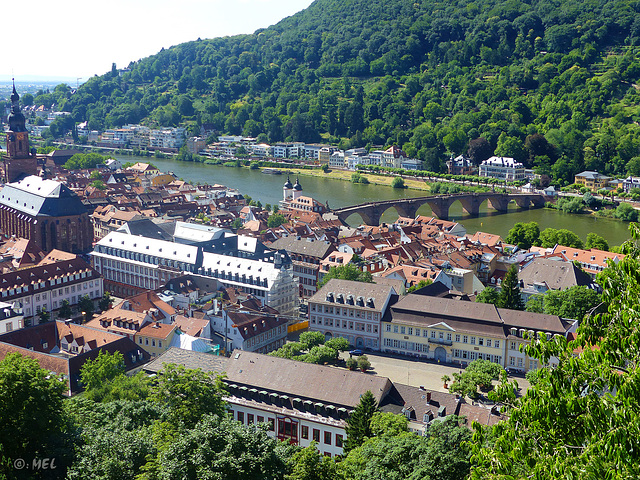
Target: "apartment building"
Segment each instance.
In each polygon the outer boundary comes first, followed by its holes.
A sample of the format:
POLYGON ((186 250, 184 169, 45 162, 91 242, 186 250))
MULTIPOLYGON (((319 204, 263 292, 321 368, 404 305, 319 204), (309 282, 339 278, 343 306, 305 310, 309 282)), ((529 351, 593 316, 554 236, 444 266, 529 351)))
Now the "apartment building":
POLYGON ((380 338, 381 320, 389 305, 398 295, 394 287, 387 285, 382 285, 336 279, 332 279, 313 296, 309 300, 309 308, 310 330, 323 332, 325 338, 342 337, 348 339, 351 344, 358 348, 380 349, 380 338))
POLYGON ((76 305, 83 296, 87 295, 93 300, 98 300, 104 295, 103 280, 99 272, 78 256, 57 250, 53 250, 41 261, 37 265, 19 270, 2 274, 0 278, 0 301, 11 304, 16 308, 21 310, 24 316, 24 322, 22 326, 28 326, 39 322, 37 316, 43 308, 55 315, 65 299, 72 306, 76 305))

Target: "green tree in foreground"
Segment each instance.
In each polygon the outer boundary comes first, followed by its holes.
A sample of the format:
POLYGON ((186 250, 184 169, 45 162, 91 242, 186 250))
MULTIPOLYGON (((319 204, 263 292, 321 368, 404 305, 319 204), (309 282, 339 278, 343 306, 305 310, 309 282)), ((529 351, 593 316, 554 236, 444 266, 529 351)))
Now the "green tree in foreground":
POLYGON ((50 312, 45 308, 47 307, 43 307, 38 314, 39 319, 39 323, 41 324, 45 323, 50 320, 51 316, 50 312))
POLYGON ((559 229, 547 228, 540 233, 540 246, 547 248, 551 248, 557 245, 561 245, 581 249, 583 248, 583 242, 575 233, 565 229, 559 229))
POLYGON ((505 371, 499 364, 482 359, 478 359, 471 362, 462 373, 453 373, 454 381, 449 390, 452 392, 468 396, 473 399, 479 398, 478 387, 487 391, 492 388, 492 381, 500 379, 502 375, 506 375, 505 371))
POLYGON ((371 391, 367 390, 361 397, 359 402, 354 411, 350 416, 345 427, 345 432, 347 436, 343 449, 346 454, 353 449, 363 444, 365 439, 372 436, 371 421, 374 415, 378 410, 377 403, 371 391))
POLYGON ((182 366, 168 364, 159 372, 152 390, 151 400, 168 409, 170 422, 174 424, 182 424, 189 428, 193 427, 204 415, 211 414, 223 417, 226 413, 225 403, 222 398, 225 390, 221 377, 201 370, 186 369, 182 366))
POLYGON ((99 309, 103 311, 110 309, 113 302, 113 300, 109 292, 104 292, 104 293, 98 304, 99 309))
POLYGON ((60 455, 57 460, 59 471, 63 472, 64 466, 62 453, 58 450, 63 445, 66 425, 63 415, 63 394, 67 389, 66 381, 39 366, 36 360, 14 353, 9 353, 0 363, 0 478, 32 478, 33 471, 13 469, 13 462, 21 457, 29 466, 35 458, 52 457, 60 455))
POLYGON ((363 272, 355 265, 349 262, 349 264, 332 267, 329 270, 318 284, 318 289, 325 285, 329 280, 333 278, 356 281, 367 283, 373 283, 373 278, 370 272, 363 272))
MULTIPOLYGON (((640 331, 637 327, 637 312, 640 307, 640 268, 638 242, 640 238, 640 229, 637 224, 631 224, 632 241, 625 243, 624 250, 627 256, 617 264, 610 265, 597 279, 603 290, 602 296, 604 311, 585 317, 577 330, 577 340, 569 341, 563 336, 547 341, 544 336, 527 347, 527 354, 545 364, 553 355, 559 362, 553 369, 541 368, 537 381, 522 398, 506 400, 510 413, 507 419, 488 430, 474 424, 472 480, 516 478, 599 478, 619 479, 640 478, 640 393, 640 372, 638 348, 640 344, 640 331), (490 433, 494 438, 490 444, 485 443, 490 433), (577 348, 581 349, 579 356, 574 353, 577 348)), ((496 390, 506 396, 514 387, 504 382, 496 390)))
POLYGON ((304 350, 309 350, 314 347, 325 343, 325 339, 324 335, 320 332, 316 331, 306 331, 300 334, 299 341, 301 343, 304 350))
POLYGON ((316 445, 313 441, 310 446, 300 449, 290 458, 289 463, 290 473, 285 476, 285 480, 337 480, 338 474, 336 464, 331 458, 321 455, 316 445))
MULTIPOLYGON (((403 426, 394 420, 391 424, 383 420, 383 425, 391 427, 386 432, 374 426, 376 436, 369 438, 360 446, 352 450, 338 465, 338 469, 349 480, 389 479, 394 480, 462 480, 468 475, 470 466, 470 454, 467 445, 471 437, 471 432, 463 423, 461 418, 452 415, 432 424, 423 437, 406 431, 406 418, 404 426, 405 431, 399 431, 403 426)), ((375 425, 380 414, 375 414, 371 423, 375 425)), ((400 419, 404 416, 396 415, 400 419)))
POLYGON ((95 359, 86 361, 80 370, 82 382, 86 389, 89 390, 97 388, 112 380, 125 372, 124 356, 118 350, 112 354, 101 350, 95 359))
POLYGON ((487 303, 497 305, 499 296, 499 292, 491 287, 486 287, 476 296, 475 301, 479 303, 487 303))

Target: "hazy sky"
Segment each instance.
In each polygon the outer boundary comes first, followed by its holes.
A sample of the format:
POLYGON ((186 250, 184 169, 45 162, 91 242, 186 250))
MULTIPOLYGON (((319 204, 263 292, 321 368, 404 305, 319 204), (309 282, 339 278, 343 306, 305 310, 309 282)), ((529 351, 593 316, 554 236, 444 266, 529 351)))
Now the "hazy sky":
POLYGON ((65 0, 31 0, 27 2, 14 2, 15 9, 4 9, 2 36, 1 63, 4 67, 0 82, 15 76, 17 81, 36 76, 40 77, 71 78, 82 77, 81 82, 96 74, 100 75, 110 70, 114 61, 120 69, 126 67, 130 62, 155 54, 162 48, 193 40, 247 33, 266 27, 309 6, 313 0, 109 0, 102 2, 81 2, 65 0))

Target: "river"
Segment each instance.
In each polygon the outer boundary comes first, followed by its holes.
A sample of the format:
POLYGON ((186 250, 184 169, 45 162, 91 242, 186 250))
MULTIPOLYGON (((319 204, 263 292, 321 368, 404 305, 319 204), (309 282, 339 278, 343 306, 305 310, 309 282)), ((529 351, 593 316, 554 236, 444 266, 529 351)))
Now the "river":
MULTIPOLYGON (((542 230, 549 227, 558 229, 565 228, 574 232, 584 241, 588 233, 594 232, 606 239, 610 245, 619 245, 628 238, 628 224, 617 220, 581 215, 566 214, 552 209, 519 210, 511 203, 509 214, 498 214, 484 204, 478 217, 470 217, 463 214, 461 204, 457 201, 450 209, 450 219, 460 221, 470 234, 479 230, 500 235, 504 238, 516 222, 537 222, 542 230)), ((282 188, 287 176, 264 174, 257 170, 209 165, 165 159, 113 155, 123 162, 150 161, 162 171, 172 172, 179 178, 196 182, 212 184, 222 184, 235 189, 265 204, 277 204, 282 198, 282 188)), ((424 196, 425 192, 408 189, 395 189, 385 186, 356 184, 315 176, 302 176, 300 180, 304 194, 312 197, 321 202, 329 202, 330 207, 341 207, 374 201, 424 196)), ((395 209, 389 209, 383 216, 382 221, 391 222, 398 218, 395 209)), ((360 216, 354 215, 347 220, 354 226, 360 223, 360 216)), ((425 205, 419 210, 418 214, 431 215, 430 208, 425 205)))

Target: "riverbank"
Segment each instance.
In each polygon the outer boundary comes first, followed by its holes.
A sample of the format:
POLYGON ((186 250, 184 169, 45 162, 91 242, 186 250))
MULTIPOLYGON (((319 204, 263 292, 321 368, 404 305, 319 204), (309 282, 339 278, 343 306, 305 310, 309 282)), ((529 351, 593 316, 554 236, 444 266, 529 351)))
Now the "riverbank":
MULTIPOLYGON (((318 177, 336 180, 351 182, 351 178, 354 172, 349 170, 337 170, 335 169, 325 172, 320 169, 301 169, 293 167, 282 168, 284 174, 300 176, 318 177)), ((374 185, 385 186, 392 189, 391 184, 396 175, 375 175, 361 172, 361 176, 367 179, 369 184, 374 185)), ((429 184, 425 179, 415 179, 403 177, 405 188, 416 190, 423 191, 429 194, 431 190, 429 184)))

